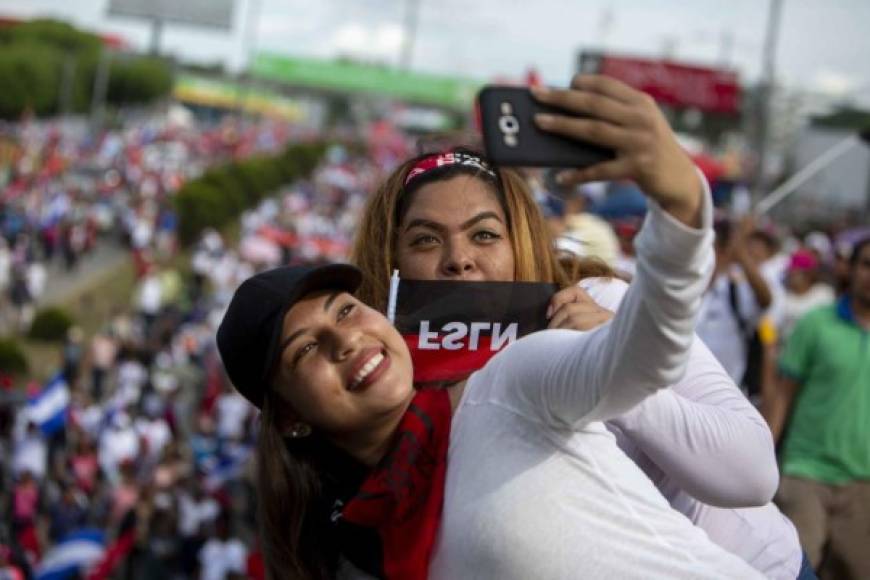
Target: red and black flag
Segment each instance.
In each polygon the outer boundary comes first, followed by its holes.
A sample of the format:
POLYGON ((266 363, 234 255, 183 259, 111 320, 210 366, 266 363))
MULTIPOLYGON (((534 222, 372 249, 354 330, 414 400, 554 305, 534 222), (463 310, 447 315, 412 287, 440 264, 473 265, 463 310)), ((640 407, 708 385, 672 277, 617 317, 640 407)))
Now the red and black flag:
POLYGON ((410 348, 414 366, 414 382, 420 384, 460 381, 482 367, 496 353, 522 336, 547 327, 546 311, 550 301, 557 288, 554 284, 523 282, 471 282, 403 280, 399 282, 394 323, 410 348))

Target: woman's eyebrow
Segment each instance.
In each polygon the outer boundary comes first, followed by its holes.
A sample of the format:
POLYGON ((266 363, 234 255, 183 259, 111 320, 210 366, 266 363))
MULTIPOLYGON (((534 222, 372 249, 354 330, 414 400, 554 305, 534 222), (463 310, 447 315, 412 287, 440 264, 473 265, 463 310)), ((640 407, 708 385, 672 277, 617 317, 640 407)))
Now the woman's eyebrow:
POLYGON ((279 352, 279 356, 284 353, 284 352, 294 340, 306 332, 306 327, 295 332, 288 337, 280 346, 279 352))
POLYGON ((485 211, 476 215, 465 222, 460 226, 460 230, 466 230, 472 227, 479 222, 488 219, 494 219, 502 223, 502 221, 496 212, 492 211, 485 211))
MULTIPOLYGON (((466 230, 472 227, 479 222, 488 219, 494 219, 502 223, 504 222, 495 211, 485 211, 478 214, 461 224, 460 229, 466 230)), ((404 230, 407 231, 414 227, 423 227, 437 231, 443 231, 446 229, 443 225, 433 221, 419 218, 410 221, 404 230)))
POLYGON ((415 227, 423 227, 437 231, 443 231, 445 230, 444 226, 434 221, 418 218, 410 221, 404 229, 407 231, 415 227))
MULTIPOLYGON (((307 328, 302 328, 293 333, 281 343, 279 353, 283 353, 286 349, 294 340, 307 331, 307 328)), ((323 307, 324 312, 328 312, 335 300, 341 293, 340 291, 335 291, 330 294, 324 302, 323 307)))
POLYGON ((340 292, 338 291, 333 291, 328 297, 324 303, 323 308, 324 312, 328 312, 336 298, 339 296, 340 292))

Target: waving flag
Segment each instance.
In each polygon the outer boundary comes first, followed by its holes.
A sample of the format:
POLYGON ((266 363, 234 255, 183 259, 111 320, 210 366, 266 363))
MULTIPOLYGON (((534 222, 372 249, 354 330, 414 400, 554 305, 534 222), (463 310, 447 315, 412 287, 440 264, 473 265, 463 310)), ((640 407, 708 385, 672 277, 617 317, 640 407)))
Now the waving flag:
POLYGON ((414 365, 414 382, 420 384, 462 380, 481 367, 495 354, 522 336, 547 327, 546 310, 556 288, 554 284, 518 282, 467 282, 400 280, 396 302, 395 325, 409 346, 414 365))
POLYGON ((102 531, 94 529, 81 529, 69 534, 48 552, 40 564, 35 576, 36 580, 61 580, 77 578, 81 577, 81 573, 102 559, 105 551, 105 537, 102 531))
POLYGON ((58 373, 41 391, 28 400, 28 415, 31 421, 41 428, 44 434, 51 435, 64 427, 66 423, 66 418, 70 403, 70 394, 69 387, 62 374, 58 373))

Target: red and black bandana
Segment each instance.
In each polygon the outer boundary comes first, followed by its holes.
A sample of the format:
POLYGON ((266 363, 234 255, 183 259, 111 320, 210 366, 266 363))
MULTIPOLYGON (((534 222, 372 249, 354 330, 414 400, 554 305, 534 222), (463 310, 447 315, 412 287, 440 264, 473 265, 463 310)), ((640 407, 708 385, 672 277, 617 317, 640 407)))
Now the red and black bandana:
POLYGON ((440 523, 443 503, 451 418, 451 408, 448 393, 445 389, 426 389, 418 392, 400 423, 393 448, 364 480, 356 493, 346 502, 337 501, 332 521, 342 528, 342 553, 353 563, 367 572, 389 580, 417 580, 427 578, 429 564, 440 523), (359 542, 369 545, 369 552, 379 544, 380 554, 361 553, 359 542), (367 531, 377 533, 376 543, 367 531))

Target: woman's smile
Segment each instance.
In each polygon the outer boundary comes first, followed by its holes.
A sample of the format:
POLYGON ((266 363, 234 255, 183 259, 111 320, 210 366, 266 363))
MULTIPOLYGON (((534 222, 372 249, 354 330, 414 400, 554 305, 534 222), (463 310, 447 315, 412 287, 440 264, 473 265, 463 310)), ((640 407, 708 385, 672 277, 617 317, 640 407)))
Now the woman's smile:
POLYGON ((381 377, 390 368, 390 359, 385 349, 369 348, 362 351, 357 357, 352 368, 351 377, 349 382, 348 391, 355 392, 360 392, 365 390, 381 377))

